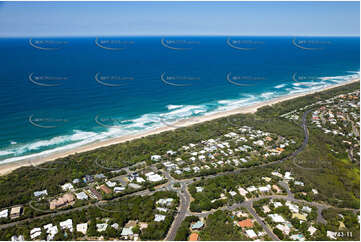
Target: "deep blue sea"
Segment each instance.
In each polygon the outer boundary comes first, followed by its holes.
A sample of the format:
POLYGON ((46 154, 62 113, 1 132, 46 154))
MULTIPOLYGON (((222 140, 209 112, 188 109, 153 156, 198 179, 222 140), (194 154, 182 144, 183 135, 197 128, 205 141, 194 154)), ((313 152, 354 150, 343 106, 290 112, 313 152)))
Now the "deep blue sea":
POLYGON ((16 161, 25 157, 32 157, 66 149, 110 138, 151 129, 173 123, 177 120, 231 109, 260 102, 288 94, 318 89, 348 80, 359 75, 360 69, 360 38, 322 37, 190 37, 129 37, 91 38, 66 38, 0 39, 0 163, 16 161))

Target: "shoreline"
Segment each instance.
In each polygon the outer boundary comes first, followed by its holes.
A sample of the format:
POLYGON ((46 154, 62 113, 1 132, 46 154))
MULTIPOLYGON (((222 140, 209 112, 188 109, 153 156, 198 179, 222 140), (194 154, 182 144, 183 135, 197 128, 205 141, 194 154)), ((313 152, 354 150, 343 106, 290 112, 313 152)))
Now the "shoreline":
POLYGON ((27 166, 38 165, 71 155, 85 152, 108 146, 125 142, 160 133, 162 132, 174 130, 181 127, 185 127, 204 122, 236 114, 255 113, 260 108, 268 105, 272 105, 277 103, 296 98, 327 90, 360 81, 360 79, 358 78, 352 80, 329 86, 321 89, 300 93, 289 94, 266 101, 230 110, 213 113, 207 115, 180 120, 167 126, 164 122, 165 126, 139 133, 112 138, 106 140, 94 142, 65 151, 55 152, 52 154, 31 158, 27 158, 17 161, 0 164, 0 176, 5 175, 20 167, 27 166))

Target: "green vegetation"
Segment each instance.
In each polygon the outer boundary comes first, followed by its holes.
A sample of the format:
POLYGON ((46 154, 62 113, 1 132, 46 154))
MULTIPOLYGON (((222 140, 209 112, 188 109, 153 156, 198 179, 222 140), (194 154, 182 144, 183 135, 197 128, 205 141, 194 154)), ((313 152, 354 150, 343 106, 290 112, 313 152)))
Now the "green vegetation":
POLYGON ((228 211, 217 211, 213 214, 209 215, 207 219, 206 226, 200 233, 200 239, 206 241, 239 241, 250 240, 241 233, 239 229, 234 225, 232 220, 228 211))
MULTIPOLYGON (((119 225, 120 230, 128 221, 133 220, 148 223, 148 227, 140 231, 140 238, 144 240, 162 240, 165 236, 173 220, 174 215, 171 208, 169 213, 168 211, 165 221, 159 222, 154 222, 154 216, 157 212, 156 207, 156 201, 162 198, 174 198, 175 200, 173 208, 177 205, 179 201, 175 192, 157 192, 150 196, 134 196, 116 201, 109 202, 100 208, 95 206, 90 207, 79 211, 73 211, 70 213, 57 215, 36 219, 26 223, 6 229, 0 230, 0 240, 10 240, 11 236, 16 235, 23 235, 26 240, 30 240, 30 230, 36 227, 41 227, 49 223, 56 224, 71 218, 73 222, 73 228, 76 224, 83 223, 88 223, 88 231, 87 236, 93 237, 104 236, 105 239, 118 238, 120 237, 120 232, 108 226, 107 230, 103 232, 98 232, 96 229, 96 224, 107 222, 110 225, 114 223, 120 224, 119 225)), ((75 232, 74 228, 74 232, 66 231, 66 237, 64 237, 64 231, 58 233, 55 239, 66 240, 75 240, 84 237, 84 235, 75 232)), ((44 230, 42 234, 46 234, 44 230)))

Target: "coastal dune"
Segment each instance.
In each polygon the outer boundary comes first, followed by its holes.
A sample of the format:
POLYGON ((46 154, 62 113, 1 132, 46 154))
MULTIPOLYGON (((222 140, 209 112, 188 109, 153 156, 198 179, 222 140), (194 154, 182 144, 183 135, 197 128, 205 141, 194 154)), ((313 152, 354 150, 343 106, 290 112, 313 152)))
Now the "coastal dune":
POLYGON ((282 96, 263 102, 247 106, 244 106, 226 111, 214 113, 198 117, 195 117, 178 121, 170 125, 143 132, 137 134, 127 135, 102 141, 99 141, 82 146, 69 150, 31 158, 20 160, 15 162, 0 164, 0 175, 5 175, 18 168, 24 166, 38 165, 74 154, 90 151, 95 149, 141 138, 147 136, 157 134, 166 131, 174 130, 179 127, 184 127, 199 123, 208 121, 232 115, 237 114, 253 113, 263 106, 272 105, 284 101, 326 90, 360 81, 357 79, 352 80, 333 85, 320 89, 303 93, 298 93, 282 96))

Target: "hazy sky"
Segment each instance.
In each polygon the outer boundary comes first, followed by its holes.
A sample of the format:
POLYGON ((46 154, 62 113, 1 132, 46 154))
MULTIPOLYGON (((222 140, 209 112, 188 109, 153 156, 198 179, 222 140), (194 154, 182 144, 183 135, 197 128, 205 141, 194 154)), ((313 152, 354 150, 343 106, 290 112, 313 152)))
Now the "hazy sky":
POLYGON ((359 2, 225 2, 221 3, 213 2, 92 2, 1 2, 0 7, 0 37, 68 36, 104 36, 111 35, 115 36, 134 35, 245 35, 336 35, 360 35, 360 9, 359 2))

